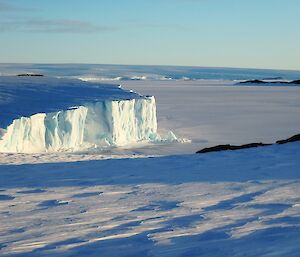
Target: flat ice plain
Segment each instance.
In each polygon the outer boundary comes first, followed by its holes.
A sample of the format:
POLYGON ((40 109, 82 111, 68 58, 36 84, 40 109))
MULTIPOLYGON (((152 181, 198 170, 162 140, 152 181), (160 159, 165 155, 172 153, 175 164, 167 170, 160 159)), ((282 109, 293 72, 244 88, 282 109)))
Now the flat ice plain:
POLYGON ((236 85, 238 82, 230 81, 211 80, 185 81, 122 81, 123 88, 132 89, 140 93, 154 95, 156 99, 157 109, 158 126, 159 130, 170 129, 180 137, 189 139, 193 142, 189 144, 168 145, 156 147, 154 145, 153 151, 150 149, 145 149, 146 153, 153 153, 158 152, 166 154, 187 154, 195 152, 201 148, 212 146, 219 144, 244 144, 254 142, 260 142, 271 143, 281 138, 286 138, 299 133, 300 123, 299 115, 300 113, 300 87, 294 86, 258 86, 236 85))
POLYGON ((198 155, 193 154, 197 149, 222 143, 246 143, 263 141, 267 143, 299 133, 300 87, 236 86, 229 81, 122 81, 123 87, 145 94, 155 95, 157 103, 158 126, 161 132, 171 129, 180 137, 191 139, 192 143, 155 144, 111 149, 100 153, 0 154, 0 255, 8 257, 41 256, 102 256, 106 257, 175 256, 250 257, 258 256, 299 257, 300 247, 300 143, 293 143, 246 150, 198 155))

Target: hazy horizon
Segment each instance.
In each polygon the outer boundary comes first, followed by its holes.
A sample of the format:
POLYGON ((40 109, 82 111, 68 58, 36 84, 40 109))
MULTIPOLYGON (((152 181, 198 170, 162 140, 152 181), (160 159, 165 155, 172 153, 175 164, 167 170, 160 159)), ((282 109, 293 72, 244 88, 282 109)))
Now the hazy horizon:
POLYGON ((0 62, 0 65, 90 65, 111 66, 118 66, 145 67, 149 66, 150 67, 173 67, 192 68, 196 68, 203 69, 201 68, 216 69, 235 69, 256 70, 263 70, 284 71, 293 71, 297 72, 300 71, 300 67, 299 69, 292 69, 270 68, 248 67, 234 67, 226 66, 228 67, 222 66, 210 66, 190 65, 168 64, 137 64, 123 63, 125 64, 119 63, 87 63, 81 62, 83 63, 75 62, 29 62, 0 62))

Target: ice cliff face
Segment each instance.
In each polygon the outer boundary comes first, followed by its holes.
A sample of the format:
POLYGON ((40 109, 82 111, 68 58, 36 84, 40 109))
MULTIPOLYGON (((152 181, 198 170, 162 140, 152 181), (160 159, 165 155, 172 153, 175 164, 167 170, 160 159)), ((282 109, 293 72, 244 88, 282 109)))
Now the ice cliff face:
POLYGON ((163 141, 157 133, 156 105, 154 97, 141 96, 137 93, 123 89, 119 86, 84 82, 77 80, 50 78, 44 77, 38 78, 0 77, 0 152, 15 152, 30 153, 64 151, 78 151, 96 147, 117 146, 122 146, 141 141, 163 141))
POLYGON ((23 117, 14 120, 12 124, 8 126, 6 131, 0 141, 0 152, 19 152, 28 153, 41 152, 66 151, 74 151, 93 147, 112 146, 121 146, 145 140, 155 140, 158 138, 157 131, 156 106, 154 97, 143 97, 143 98, 123 100, 108 100, 85 104, 68 110, 49 113, 40 113, 27 117, 23 117))

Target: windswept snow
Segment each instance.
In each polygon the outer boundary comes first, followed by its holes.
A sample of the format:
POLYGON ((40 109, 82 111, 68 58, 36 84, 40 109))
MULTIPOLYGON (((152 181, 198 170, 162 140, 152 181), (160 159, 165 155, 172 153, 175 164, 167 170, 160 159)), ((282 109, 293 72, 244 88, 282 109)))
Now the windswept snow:
POLYGON ((145 256, 238 257, 244 256, 255 257, 283 256, 298 257, 300 250, 300 204, 299 200, 300 188, 300 143, 293 143, 285 145, 277 145, 261 148, 202 155, 173 156, 154 158, 122 159, 61 163, 46 163, 19 165, 14 164, 0 165, 0 216, 0 255, 4 257, 67 256, 136 257, 145 256))

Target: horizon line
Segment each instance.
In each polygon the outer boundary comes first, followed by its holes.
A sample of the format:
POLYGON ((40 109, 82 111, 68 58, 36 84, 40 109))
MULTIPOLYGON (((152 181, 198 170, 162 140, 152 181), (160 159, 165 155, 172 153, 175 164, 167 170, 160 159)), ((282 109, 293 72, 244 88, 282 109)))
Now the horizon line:
POLYGON ((274 68, 252 67, 248 67, 226 66, 211 66, 189 65, 167 64, 131 64, 125 63, 127 64, 121 63, 99 63, 77 62, 44 62, 0 62, 0 65, 101 65, 106 66, 104 65, 111 66, 136 66, 157 67, 176 67, 197 68, 205 68, 226 69, 240 69, 261 70, 270 70, 300 72, 300 68, 298 69, 278 68, 274 68))

